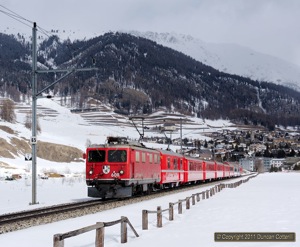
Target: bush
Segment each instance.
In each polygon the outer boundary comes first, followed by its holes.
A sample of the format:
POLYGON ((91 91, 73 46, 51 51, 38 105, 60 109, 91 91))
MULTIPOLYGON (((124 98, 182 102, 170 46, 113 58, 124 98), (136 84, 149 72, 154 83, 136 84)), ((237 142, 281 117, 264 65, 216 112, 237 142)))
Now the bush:
POLYGON ((8 99, 6 99, 2 101, 2 105, 0 109, 0 117, 5 121, 12 123, 15 121, 16 116, 14 110, 15 109, 14 102, 8 99))

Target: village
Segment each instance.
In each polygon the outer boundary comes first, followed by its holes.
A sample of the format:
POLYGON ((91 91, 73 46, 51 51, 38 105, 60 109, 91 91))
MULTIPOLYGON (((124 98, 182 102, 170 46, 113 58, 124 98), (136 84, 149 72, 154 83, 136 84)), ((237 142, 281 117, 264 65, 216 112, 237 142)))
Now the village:
POLYGON ((182 141, 179 139, 163 138, 144 138, 145 141, 176 145, 180 147, 175 151, 180 152, 182 146, 182 152, 186 155, 197 157, 204 160, 215 160, 221 162, 228 162, 239 163, 245 170, 259 172, 272 172, 294 170, 300 170, 300 133, 296 130, 282 131, 284 130, 276 130, 271 132, 263 129, 237 130, 224 129, 221 131, 212 132, 206 134, 209 140, 200 140, 183 138, 182 141))

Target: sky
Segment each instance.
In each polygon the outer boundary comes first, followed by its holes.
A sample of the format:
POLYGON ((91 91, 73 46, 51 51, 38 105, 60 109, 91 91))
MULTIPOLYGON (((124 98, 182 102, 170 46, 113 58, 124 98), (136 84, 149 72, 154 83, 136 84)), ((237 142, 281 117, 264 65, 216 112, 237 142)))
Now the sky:
MULTIPOLYGON (((30 21, 34 21, 45 30, 64 30, 68 33, 70 31, 87 38, 99 35, 109 31, 128 31, 135 30, 144 32, 148 31, 159 32, 171 32, 189 35, 207 42, 220 43, 233 43, 248 47, 260 52, 278 57, 300 66, 300 32, 298 26, 300 15, 300 1, 296 0, 181 0, 112 0, 108 1, 100 0, 95 1, 91 0, 80 1, 68 0, 54 0, 50 1, 40 0, 30 0, 26 1, 14 0, 0 0, 0 11, 8 11, 3 6, 15 12, 30 21)), ((22 24, 0 12, 1 29, 9 27, 11 32, 13 28, 30 30, 33 25, 25 21, 29 26, 22 24)))

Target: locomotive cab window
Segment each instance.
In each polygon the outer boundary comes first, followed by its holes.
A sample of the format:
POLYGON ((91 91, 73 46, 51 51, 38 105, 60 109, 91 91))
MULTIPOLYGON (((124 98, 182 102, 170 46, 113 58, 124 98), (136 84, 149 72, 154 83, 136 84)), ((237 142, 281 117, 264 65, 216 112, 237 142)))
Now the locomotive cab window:
POLYGON ((104 162, 105 160, 105 151, 103 150, 90 150, 88 153, 88 162, 104 162))
POLYGON ((109 150, 108 153, 108 162, 126 162, 127 160, 127 152, 124 150, 109 150))

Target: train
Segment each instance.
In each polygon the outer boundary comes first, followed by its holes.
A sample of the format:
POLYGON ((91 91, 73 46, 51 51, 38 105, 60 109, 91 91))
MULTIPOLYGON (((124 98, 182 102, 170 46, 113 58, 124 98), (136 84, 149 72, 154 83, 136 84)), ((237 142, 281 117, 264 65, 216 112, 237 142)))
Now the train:
POLYGON ((130 142, 124 137, 108 137, 106 144, 95 144, 88 146, 83 156, 86 161, 86 182, 88 189, 88 196, 92 197, 105 199, 110 198, 124 198, 133 196, 138 194, 149 193, 158 190, 193 184, 206 182, 214 180, 219 180, 239 176, 241 175, 241 168, 237 165, 226 163, 220 163, 212 160, 208 161, 184 155, 168 150, 149 148, 139 142, 130 142))

